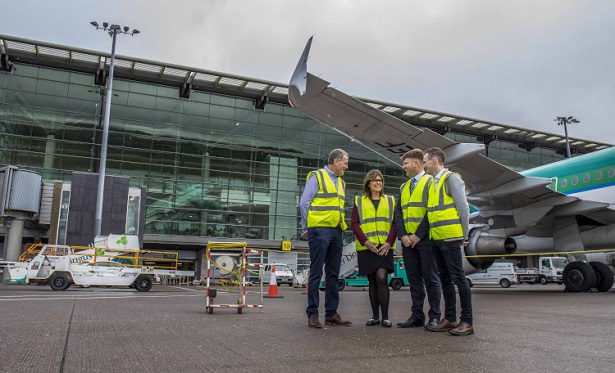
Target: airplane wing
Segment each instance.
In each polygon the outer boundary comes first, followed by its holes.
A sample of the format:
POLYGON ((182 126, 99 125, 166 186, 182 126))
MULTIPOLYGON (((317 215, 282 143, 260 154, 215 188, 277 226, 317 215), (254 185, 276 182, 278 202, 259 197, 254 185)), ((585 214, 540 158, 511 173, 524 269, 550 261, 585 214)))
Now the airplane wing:
POLYGON ((289 84, 289 101, 292 106, 320 122, 333 128, 397 164, 401 164, 399 156, 413 148, 425 149, 438 146, 446 152, 446 166, 461 174, 466 185, 469 203, 478 209, 486 216, 492 211, 517 209, 539 202, 551 207, 558 203, 575 201, 575 197, 569 197, 545 187, 551 183, 550 179, 531 177, 526 177, 480 154, 484 147, 482 144, 457 143, 431 130, 416 127, 331 87, 330 83, 307 72, 307 61, 312 41, 311 37, 305 48, 289 84))

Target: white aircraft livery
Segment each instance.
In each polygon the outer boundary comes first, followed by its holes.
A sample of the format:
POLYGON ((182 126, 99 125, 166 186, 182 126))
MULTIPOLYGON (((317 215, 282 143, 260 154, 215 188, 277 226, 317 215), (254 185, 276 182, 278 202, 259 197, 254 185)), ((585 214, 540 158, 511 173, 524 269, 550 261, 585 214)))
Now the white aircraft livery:
MULTIPOLYGON (((310 37, 289 84, 289 102, 293 107, 320 122, 340 132, 399 165, 399 156, 410 149, 438 147, 446 151, 446 166, 460 174, 465 182, 468 201, 477 211, 472 214, 469 244, 465 249, 465 270, 470 272, 489 267, 495 258, 480 255, 503 255, 517 253, 572 252, 615 249, 615 147, 564 160, 519 173, 481 154, 483 144, 458 143, 433 131, 416 127, 331 87, 330 83, 307 72, 307 61, 312 41, 310 37)), ((613 286, 613 254, 598 254, 583 253, 570 256, 572 260, 563 270, 563 280, 567 290, 573 292, 584 292, 593 289, 606 292, 613 286)))

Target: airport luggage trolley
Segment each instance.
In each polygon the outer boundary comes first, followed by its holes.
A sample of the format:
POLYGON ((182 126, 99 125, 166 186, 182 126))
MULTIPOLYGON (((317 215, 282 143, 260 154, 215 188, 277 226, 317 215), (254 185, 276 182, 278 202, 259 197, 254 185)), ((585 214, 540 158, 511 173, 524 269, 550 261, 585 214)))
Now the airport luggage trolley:
POLYGON ((206 249, 207 266, 206 289, 206 306, 208 313, 213 313, 213 308, 237 308, 237 313, 241 314, 244 308, 262 308, 263 292, 261 283, 260 290, 260 304, 246 304, 246 281, 247 255, 261 254, 261 264, 263 260, 263 252, 247 248, 247 242, 208 242, 206 249), (217 290, 211 288, 213 269, 217 270, 221 277, 221 281, 232 284, 234 276, 239 285, 239 296, 236 304, 215 304, 214 301, 217 295, 217 290), (212 264, 216 267, 212 269, 212 264))

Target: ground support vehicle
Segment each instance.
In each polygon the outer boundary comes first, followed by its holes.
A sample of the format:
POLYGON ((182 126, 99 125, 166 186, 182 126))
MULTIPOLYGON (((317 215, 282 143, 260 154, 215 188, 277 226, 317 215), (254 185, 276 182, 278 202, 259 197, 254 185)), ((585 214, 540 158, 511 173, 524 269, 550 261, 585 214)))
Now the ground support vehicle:
POLYGON ((270 276, 272 269, 275 268, 275 275, 276 281, 278 286, 285 284, 292 287, 295 282, 295 276, 292 270, 284 263, 273 263, 261 265, 261 271, 259 271, 259 280, 265 284, 269 284, 270 276))
POLYGON ((249 249, 246 242, 208 242, 206 249, 207 266, 206 277, 206 308, 208 313, 212 314, 215 308, 236 308, 239 315, 244 308, 263 308, 263 286, 261 280, 260 291, 260 303, 256 304, 246 304, 246 292, 247 280, 246 282, 247 258, 247 254, 261 254, 261 263, 263 258, 263 252, 249 249), (235 287, 239 287, 239 295, 236 304, 215 304, 214 300, 217 296, 217 289, 213 289, 211 285, 215 276, 215 271, 220 277, 220 283, 228 290, 232 291, 235 287))
POLYGON ((476 273, 465 276, 471 288, 475 284, 499 284, 502 288, 507 288, 514 284, 518 284, 518 277, 515 266, 511 263, 505 262, 494 262, 491 266, 476 273))
POLYGON ((517 272, 519 279, 519 283, 528 283, 532 284, 536 283, 540 283, 544 285, 551 283, 563 284, 563 275, 564 269, 568 263, 567 258, 557 257, 540 257, 539 259, 537 268, 517 268, 517 272))
MULTIPOLYGON (((394 290, 399 290, 404 286, 409 285, 406 272, 404 268, 403 259, 396 260, 394 266, 394 272, 388 276, 388 280, 389 286, 394 290)), ((365 287, 369 286, 367 277, 358 274, 358 269, 355 268, 348 273, 341 276, 338 280, 338 287, 341 292, 346 286, 357 287, 365 287)), ((322 280, 319 287, 320 291, 325 289, 325 285, 322 280)))
POLYGON ((54 290, 58 291, 65 290, 73 284, 81 287, 100 286, 117 286, 134 288, 138 291, 149 291, 156 279, 153 266, 142 266, 143 261, 165 263, 164 267, 177 269, 177 253, 169 252, 154 252, 128 249, 42 244, 35 244, 29 246, 21 256, 18 267, 25 268, 25 278, 27 283, 49 285, 54 290))

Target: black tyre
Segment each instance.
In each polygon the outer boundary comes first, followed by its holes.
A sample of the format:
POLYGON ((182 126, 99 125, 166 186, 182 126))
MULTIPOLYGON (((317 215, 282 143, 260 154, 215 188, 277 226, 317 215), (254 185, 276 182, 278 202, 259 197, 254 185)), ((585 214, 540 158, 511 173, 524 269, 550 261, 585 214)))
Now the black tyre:
POLYGON ((596 289, 601 292, 605 292, 611 289, 614 283, 614 279, 613 274, 609 267, 605 264, 600 262, 590 262, 591 267, 592 267, 596 274, 597 280, 596 285, 596 289))
POLYGON ((402 280, 395 278, 397 279, 392 279, 390 283, 391 288, 396 291, 401 289, 403 285, 403 284, 402 280))
POLYGON ((548 283, 547 278, 543 276, 542 275, 539 279, 540 284, 545 285, 549 284, 548 283))
POLYGON ((511 282, 508 279, 504 278, 502 279, 501 279, 499 283, 502 288, 509 288, 511 286, 511 282))
POLYGON ((153 283, 150 277, 144 276, 139 276, 134 283, 134 286, 136 290, 141 292, 145 292, 149 291, 152 287, 153 283))
POLYGON ((473 287, 473 283, 471 279, 467 278, 466 279, 470 287, 473 287))
POLYGON ((592 267, 586 262, 572 262, 565 267, 563 273, 563 281, 568 292, 586 292, 596 286, 597 280, 596 273, 592 267))
POLYGON ((338 290, 341 291, 345 289, 346 285, 345 280, 341 279, 339 279, 338 282, 338 290))
POLYGON ((65 274, 55 274, 49 283, 51 288, 56 291, 61 291, 65 290, 70 286, 70 282, 65 274))

